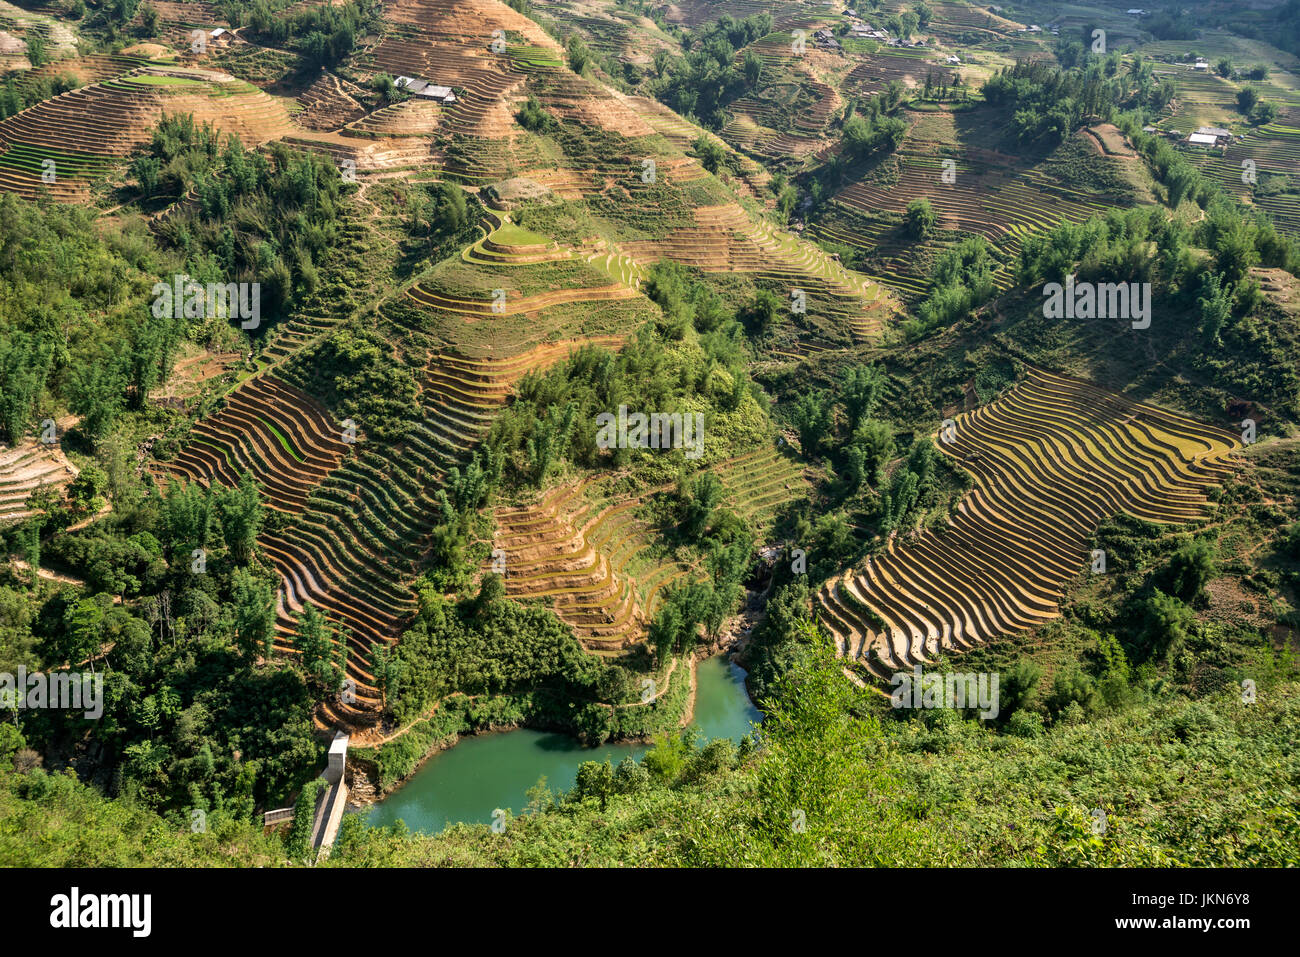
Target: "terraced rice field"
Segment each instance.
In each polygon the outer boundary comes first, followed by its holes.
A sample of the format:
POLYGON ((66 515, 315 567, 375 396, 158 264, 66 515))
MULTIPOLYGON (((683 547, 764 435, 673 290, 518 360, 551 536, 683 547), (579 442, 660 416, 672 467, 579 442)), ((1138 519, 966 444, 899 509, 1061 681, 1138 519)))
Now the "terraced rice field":
MULTIPOLYGON (((493 544, 504 557, 506 593, 515 599, 544 599, 589 650, 617 651, 641 640, 664 588, 688 575, 688 570, 671 562, 655 562, 642 555, 654 538, 653 528, 635 512, 650 494, 609 498, 600 494, 607 482, 589 480, 552 489, 536 505, 495 510, 498 532, 493 544)), ((493 573, 490 562, 483 572, 493 573)))
MULTIPOLYGON (((672 486, 649 489, 639 495, 610 495, 611 479, 590 479, 549 490, 536 504, 496 509, 497 534, 493 544, 504 556, 506 593, 517 599, 544 598, 562 620, 570 625, 588 650, 614 652, 642 640, 666 587, 697 575, 698 571, 655 556, 652 546, 658 533, 636 511, 653 495, 670 491, 672 486)), ((769 447, 712 466, 725 488, 724 502, 761 532, 770 525, 776 508, 810 491, 800 463, 769 447)), ((484 574, 493 572, 492 560, 483 567, 484 574)))
POLYGON ((507 151, 514 135, 512 98, 516 98, 526 78, 520 67, 529 63, 560 64, 560 46, 532 21, 502 4, 484 8, 459 5, 450 0, 391 0, 384 4, 384 17, 392 27, 376 45, 356 61, 355 68, 370 75, 382 73, 418 77, 457 89, 457 101, 440 115, 439 130, 467 142, 449 158, 450 169, 472 184, 499 178, 505 171, 504 155, 489 143, 502 140, 507 151), (496 30, 508 38, 508 50, 499 53, 490 48, 496 30))
POLYGON ((40 488, 51 487, 62 489, 75 479, 78 470, 67 459, 57 445, 46 445, 33 440, 14 447, 0 445, 0 525, 21 520, 32 514, 27 505, 29 497, 40 488))
MULTIPOLYGON (((222 409, 194 427, 192 442, 175 462, 167 464, 164 478, 233 485, 245 469, 261 482, 266 504, 292 517, 289 521, 261 534, 258 541, 282 576, 277 611, 277 646, 291 655, 297 615, 310 602, 332 622, 349 630, 348 676, 356 683, 354 704, 326 706, 317 721, 362 729, 377 720, 379 700, 366 661, 371 643, 395 641, 414 608, 413 582, 422 567, 430 530, 438 524, 438 491, 449 468, 463 464, 520 377, 553 364, 585 342, 553 342, 507 359, 475 359, 449 353, 431 354, 421 384, 422 419, 395 445, 374 449, 360 426, 355 444, 344 442, 342 426, 297 386, 265 373, 250 379, 228 395, 222 409)), ((607 348, 619 345, 620 337, 592 341, 607 348)))
POLYGON ((37 104, 0 122, 0 188, 33 199, 43 187, 60 201, 83 201, 87 195, 87 183, 149 142, 155 125, 165 115, 192 114, 198 123, 210 123, 222 131, 238 135, 246 146, 255 146, 288 134, 293 128, 283 105, 257 88, 222 74, 204 71, 149 67, 65 93, 37 104), (55 183, 42 183, 42 173, 50 168, 45 161, 54 161, 55 183))
POLYGON ((885 553, 829 582, 817 595, 816 609, 842 657, 857 660, 882 678, 946 651, 960 651, 999 636, 1019 632, 1056 617, 1063 587, 1083 571, 1099 522, 1122 511, 1159 524, 1195 522, 1206 514, 1206 491, 1221 482, 1231 469, 1226 457, 1240 444, 1234 435, 1152 406, 1134 403, 1079 381, 1031 369, 1026 379, 998 400, 957 418, 955 440, 938 446, 975 477, 975 488, 964 498, 945 529, 891 542, 885 553))
POLYGON ((1292 182, 1287 190, 1256 195, 1251 184, 1243 182, 1243 162, 1253 162, 1257 181, 1263 186, 1269 177, 1295 177, 1300 169, 1300 127, 1280 121, 1250 131, 1242 142, 1234 142, 1223 151, 1207 154, 1201 166, 1203 171, 1213 176, 1226 188, 1242 199, 1253 202, 1268 213, 1280 229, 1300 233, 1300 183, 1292 182))
POLYGON ((798 76, 790 83, 776 84, 766 87, 761 98, 750 96, 734 101, 729 108, 734 118, 721 130, 723 138, 738 148, 777 162, 807 155, 827 143, 819 135, 840 105, 840 98, 833 88, 809 76, 798 76))
POLYGON ((937 62, 938 56, 930 51, 883 48, 878 52, 862 56, 860 61, 844 79, 844 90, 860 95, 880 93, 892 82, 899 81, 906 86, 923 86, 926 75, 931 71, 941 75, 945 72, 944 64, 937 62))
POLYGON ((636 259, 646 262, 667 258, 709 273, 742 273, 791 289, 803 289, 809 300, 820 299, 822 313, 848 330, 860 342, 875 337, 894 310, 892 299, 879 285, 840 266, 815 245, 778 231, 765 221, 755 222, 736 204, 720 206, 695 208, 692 212, 695 226, 674 230, 666 239, 626 243, 623 248, 636 259))
POLYGON ((221 410, 195 424, 186 450, 165 469, 171 475, 202 484, 238 485, 242 474, 248 471, 260 484, 266 505, 294 515, 305 506, 308 493, 331 471, 338 467, 349 448, 342 438, 343 430, 322 406, 306 394, 270 375, 259 375, 228 394, 221 410))
MULTIPOLYGON (((832 221, 815 226, 817 236, 834 243, 874 251, 883 234, 915 198, 928 198, 942 228, 977 233, 999 247, 1013 260, 1026 236, 1066 221, 1081 222, 1112 207, 1110 198, 1067 187, 1039 169, 1026 166, 1016 158, 985 149, 955 147, 950 117, 923 117, 898 152, 867 180, 852 183, 835 196, 835 203, 851 214, 851 226, 832 221), (889 213, 893 220, 881 220, 880 213, 889 213)), ((873 276, 908 296, 924 290, 926 278, 916 272, 915 260, 873 271, 873 276)), ((1005 269, 995 276, 1000 288, 1008 288, 1011 277, 1005 269)))
POLYGON ((811 486, 803 465, 793 455, 785 453, 775 447, 760 449, 723 463, 714 468, 725 489, 724 503, 760 532, 770 526, 778 507, 810 494, 811 486))
POLYGON ((985 33, 989 40, 1009 36, 1025 25, 1001 15, 989 9, 989 5, 979 5, 956 2, 937 2, 932 4, 933 14, 929 30, 938 35, 964 35, 974 32, 985 33))
POLYGON ((665 6, 663 15, 668 22, 694 26, 715 20, 724 15, 728 15, 739 20, 766 13, 776 18, 790 13, 790 5, 772 0, 684 0, 686 1, 665 6))
POLYGON ((79 86, 116 78, 150 64, 147 57, 105 53, 56 60, 20 74, 15 79, 15 87, 24 91, 37 81, 49 77, 72 77, 79 86))

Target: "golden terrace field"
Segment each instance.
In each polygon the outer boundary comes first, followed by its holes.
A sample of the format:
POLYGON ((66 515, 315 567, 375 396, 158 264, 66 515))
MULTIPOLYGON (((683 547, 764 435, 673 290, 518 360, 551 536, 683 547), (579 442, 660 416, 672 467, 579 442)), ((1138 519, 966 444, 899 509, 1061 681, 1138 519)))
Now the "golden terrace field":
POLYGON ((822 620, 841 653, 883 676, 950 650, 962 650, 1000 635, 1019 632, 1056 616, 1062 587, 1085 568, 1096 527, 1103 519, 1123 511, 1152 522, 1179 523, 1202 517, 1207 492, 1231 470, 1224 458, 1240 444, 1233 435, 1151 406, 1136 404, 1081 382, 1034 370, 1026 380, 994 402, 957 418, 950 443, 941 438, 938 446, 974 476, 974 489, 964 498, 947 526, 937 533, 927 530, 906 542, 894 541, 883 555, 831 581, 816 598, 822 620))

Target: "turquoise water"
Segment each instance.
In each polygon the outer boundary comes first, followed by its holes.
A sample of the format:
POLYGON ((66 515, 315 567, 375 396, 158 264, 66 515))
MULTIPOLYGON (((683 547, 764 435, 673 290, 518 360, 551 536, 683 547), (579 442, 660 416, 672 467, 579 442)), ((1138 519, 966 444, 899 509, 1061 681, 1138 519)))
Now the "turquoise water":
MULTIPOLYGON (((584 747, 568 735, 521 728, 513 731, 463 737, 455 746, 431 757, 409 780, 377 804, 362 812, 368 823, 384 827, 402 819, 412 831, 434 834, 453 822, 491 823, 495 808, 507 808, 517 815, 527 804, 526 792, 543 776, 553 793, 569 790, 575 782, 578 768, 584 761, 609 759, 615 765, 629 754, 639 759, 649 747, 643 744, 608 744, 595 748, 584 747)), ((728 737, 739 741, 761 717, 748 698, 744 685, 745 672, 720 655, 700 662, 697 668, 697 691, 693 724, 707 738, 728 737)))

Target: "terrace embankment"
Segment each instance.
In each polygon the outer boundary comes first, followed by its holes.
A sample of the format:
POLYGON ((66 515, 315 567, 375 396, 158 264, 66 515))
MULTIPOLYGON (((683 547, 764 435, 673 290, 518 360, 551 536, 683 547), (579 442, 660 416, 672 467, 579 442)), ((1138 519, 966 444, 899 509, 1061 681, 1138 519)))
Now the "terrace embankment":
POLYGON ((882 677, 946 651, 960 651, 1002 635, 1024 631, 1059 615, 1058 601, 1066 584, 1082 572, 1099 522, 1122 511, 1160 524, 1193 522, 1205 516, 1206 492, 1230 472, 1227 456, 1240 444, 1234 435, 1153 406, 1133 403, 1083 382, 1032 369, 1025 380, 993 403, 957 417, 950 441, 940 438, 939 447, 974 477, 975 484, 945 528, 893 540, 882 554, 830 581, 816 596, 816 609, 841 655, 860 662, 882 677))

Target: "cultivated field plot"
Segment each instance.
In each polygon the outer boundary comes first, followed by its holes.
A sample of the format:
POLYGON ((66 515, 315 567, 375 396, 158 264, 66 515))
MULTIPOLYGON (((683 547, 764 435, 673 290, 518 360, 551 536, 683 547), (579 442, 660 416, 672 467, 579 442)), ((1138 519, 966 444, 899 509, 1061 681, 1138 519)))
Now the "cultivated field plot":
MULTIPOLYGON (((994 12, 992 4, 976 5, 958 2, 937 2, 930 5, 934 13, 927 32, 943 38, 958 37, 965 39, 974 34, 981 34, 985 40, 995 40, 1010 36, 1026 25, 994 12)), ((899 10, 910 9, 906 4, 896 4, 899 10)))
MULTIPOLYGON (((930 202, 941 228, 979 234, 1014 258, 1025 236, 1054 226, 1064 221, 1081 222, 1124 202, 1114 197, 1070 186, 1048 170, 1052 154, 1035 161, 1005 153, 978 139, 970 114, 914 114, 913 125, 899 151, 885 161, 864 180, 848 185, 834 197, 843 218, 832 216, 814 227, 818 237, 830 242, 867 250, 878 260, 870 274, 904 294, 918 295, 926 288, 924 266, 911 251, 903 250, 897 262, 891 261, 888 236, 911 201, 923 197, 930 202)), ((1088 162, 1117 181, 1130 159, 1102 154, 1098 144, 1088 162)), ((997 276, 1002 289, 1010 284, 1010 275, 1004 271, 997 276)))
POLYGON ((793 455, 773 447, 766 447, 717 464, 713 469, 725 487, 725 504, 743 518, 757 531, 761 532, 772 524, 777 510, 783 505, 808 495, 812 487, 804 471, 804 465, 793 455))
MULTIPOLYGON (((671 492, 672 486, 656 487, 634 495, 614 495, 608 490, 613 480, 589 478, 552 489, 530 506, 497 508, 494 515, 498 530, 493 544, 504 561, 506 594, 518 599, 542 599, 571 627, 585 647, 593 651, 618 651, 642 640, 666 587, 704 574, 700 568, 693 570, 663 555, 656 529, 637 512, 653 495, 671 492)), ((776 508, 810 492, 801 463, 769 447, 720 462, 711 469, 724 485, 724 503, 760 532, 771 525, 776 508)), ((494 565, 488 561, 482 571, 492 574, 494 565)))
POLYGON ((817 596, 818 612, 842 656, 858 660, 881 677, 947 651, 960 651, 998 636, 1019 632, 1057 616, 1062 588, 1085 569, 1098 523, 1122 511, 1156 523, 1186 523, 1204 517, 1207 491, 1231 471, 1225 457, 1240 444, 1233 435, 1152 406, 1136 404, 1082 382, 1031 369, 1026 379, 998 400, 955 419, 955 438, 938 446, 975 477, 975 485, 942 532, 925 531, 903 543, 893 542, 884 554, 828 583, 817 596))
POLYGON ((219 411, 194 425, 189 445, 175 461, 167 464, 166 470, 173 475, 208 486, 214 483, 237 486, 243 473, 248 472, 260 483, 264 501, 271 507, 294 514, 305 505, 308 492, 330 471, 337 467, 347 450, 341 427, 333 421, 326 410, 306 394, 268 375, 262 375, 245 383, 226 397, 225 404, 219 411))
POLYGON ((767 84, 761 92, 734 101, 729 108, 734 118, 721 131, 723 137, 738 148, 777 161, 803 157, 827 143, 821 134, 834 113, 841 105, 840 97, 833 88, 800 71, 787 70, 789 80, 767 84))
POLYGON ((238 135, 247 148, 283 137, 294 128, 283 105, 255 87, 224 74, 208 71, 150 67, 77 89, 38 103, 0 123, 0 188, 33 199, 42 188, 61 201, 84 201, 88 195, 88 184, 150 142, 155 125, 164 115, 192 114, 197 123, 210 123, 222 132, 238 135), (54 173, 53 183, 42 180, 46 172, 54 173))
POLYGON ((736 19, 741 19, 766 13, 771 15, 776 21, 793 13, 803 13, 814 8, 777 0, 685 0, 665 6, 663 14, 667 22, 694 27, 728 15, 736 19))
POLYGON ((1253 203, 1267 212, 1279 228, 1293 232, 1300 232, 1300 182, 1296 179, 1300 166, 1300 128, 1293 123, 1278 121, 1250 131, 1240 143, 1235 141, 1225 149, 1206 156, 1201 169, 1218 179, 1221 184, 1244 201, 1253 203), (1255 183, 1249 183, 1245 172, 1249 167, 1254 173, 1255 183))
POLYGON ((424 419, 395 445, 371 444, 362 434, 339 466, 322 475, 291 523, 258 539, 283 577, 277 617, 277 645, 291 654, 296 615, 310 602, 332 622, 349 630, 348 674, 356 683, 356 702, 325 706, 317 721, 358 729, 375 723, 379 701, 366 660, 372 642, 395 643, 415 605, 413 583, 424 564, 431 531, 440 523, 438 494, 450 469, 461 464, 486 432, 519 378, 531 371, 542 371, 586 343, 614 348, 622 340, 604 339, 591 342, 555 342, 503 359, 477 359, 446 352, 431 354, 419 387, 424 419))
POLYGON ((19 521, 34 513, 28 508, 28 500, 33 493, 43 488, 52 488, 57 494, 77 476, 77 469, 67 459, 57 445, 47 445, 32 440, 14 447, 0 446, 0 524, 19 521))
POLYGON ((495 515, 498 531, 494 544, 504 558, 506 593, 515 599, 544 599, 589 650, 617 651, 642 639, 664 588, 688 575, 688 570, 669 560, 658 561, 646 555, 656 536, 652 527, 636 513, 651 493, 609 499, 598 494, 605 483, 589 480, 555 488, 533 506, 497 509, 495 515))

